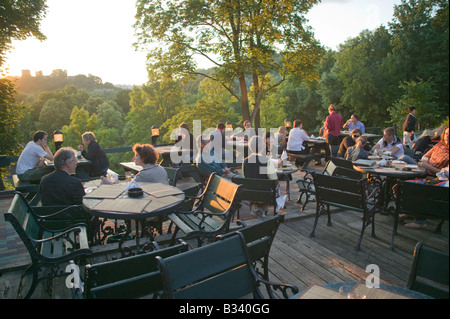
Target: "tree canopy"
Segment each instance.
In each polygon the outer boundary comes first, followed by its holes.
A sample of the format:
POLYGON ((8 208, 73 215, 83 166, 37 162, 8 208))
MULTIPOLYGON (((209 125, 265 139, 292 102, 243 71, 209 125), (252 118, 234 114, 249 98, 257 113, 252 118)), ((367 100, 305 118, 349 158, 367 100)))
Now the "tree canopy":
POLYGON ((316 80, 316 66, 323 52, 321 47, 306 24, 305 14, 319 0, 261 0, 257 1, 221 0, 190 0, 180 1, 138 0, 135 28, 138 39, 137 46, 148 49, 149 73, 156 78, 178 76, 191 76, 199 74, 194 58, 200 56, 218 68, 213 75, 203 75, 217 81, 240 102, 243 120, 253 120, 258 128, 261 102, 267 92, 281 84, 290 73, 304 80, 316 80), (272 72, 277 75, 276 81, 266 82, 266 74, 272 72), (249 86, 253 86, 252 94, 253 108, 249 102, 249 86))

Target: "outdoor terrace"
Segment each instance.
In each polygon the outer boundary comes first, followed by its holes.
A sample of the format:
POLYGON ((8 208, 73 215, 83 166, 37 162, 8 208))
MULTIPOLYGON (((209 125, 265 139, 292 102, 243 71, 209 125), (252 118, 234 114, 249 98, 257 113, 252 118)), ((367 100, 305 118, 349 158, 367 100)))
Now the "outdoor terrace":
MULTIPOLYGON (((448 253, 449 223, 445 221, 441 234, 432 233, 438 222, 430 220, 426 230, 415 230, 407 229, 400 225, 395 242, 395 248, 392 252, 389 248, 392 233, 393 221, 392 216, 376 214, 376 238, 370 237, 370 230, 367 231, 362 242, 360 251, 355 252, 354 247, 359 235, 361 224, 361 215, 354 212, 342 211, 332 213, 332 227, 326 226, 326 216, 319 219, 314 238, 308 237, 314 223, 315 203, 308 203, 304 211, 300 213, 300 206, 296 202, 299 193, 295 180, 301 178, 303 173, 296 172, 291 183, 291 201, 287 201, 285 209, 281 210, 285 217, 285 222, 281 224, 271 248, 269 267, 272 279, 296 285, 301 291, 313 285, 346 281, 365 281, 367 276, 366 267, 371 264, 378 265, 380 272, 381 283, 405 288, 410 268, 415 244, 420 241, 429 246, 448 253)), ((2 215, 0 221, 0 299, 16 299, 21 276, 29 260, 28 253, 10 224, 5 222, 2 215)), ((65 277, 54 279, 50 286, 51 290, 47 289, 46 281, 41 281, 31 299, 61 299, 71 298, 70 290, 65 286, 65 277)), ((115 244, 96 246, 94 257, 90 260, 96 262, 118 257, 118 253, 113 250, 115 244), (107 254, 103 253, 105 249, 113 249, 107 254)), ((241 219, 250 224, 256 221, 244 207, 240 212, 241 219)), ((1 216, 8 208, 12 197, 0 198, 0 210, 1 216)), ((322 171, 323 166, 312 166, 315 170, 322 171)), ((281 182, 282 193, 285 189, 286 182, 281 182)), ((157 241, 167 240, 167 236, 161 236, 157 241)))

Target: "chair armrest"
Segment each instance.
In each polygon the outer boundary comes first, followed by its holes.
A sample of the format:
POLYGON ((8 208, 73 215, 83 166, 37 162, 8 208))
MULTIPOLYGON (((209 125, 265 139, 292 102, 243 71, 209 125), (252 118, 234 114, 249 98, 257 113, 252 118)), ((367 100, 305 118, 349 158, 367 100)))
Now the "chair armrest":
MULTIPOLYGON (((258 276, 258 282, 263 283, 261 284, 267 285, 273 287, 273 290, 280 290, 282 294, 285 299, 289 299, 292 296, 298 293, 299 291, 298 287, 285 283, 281 283, 268 281, 258 276), (291 291, 291 295, 290 297, 288 293, 289 289, 291 291)), ((269 297, 273 298, 272 296, 269 297)))

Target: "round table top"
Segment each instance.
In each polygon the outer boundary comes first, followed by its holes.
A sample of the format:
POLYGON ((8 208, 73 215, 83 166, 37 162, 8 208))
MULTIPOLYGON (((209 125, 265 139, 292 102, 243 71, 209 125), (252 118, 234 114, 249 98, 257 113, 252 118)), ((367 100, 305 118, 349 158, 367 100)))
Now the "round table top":
MULTIPOLYGON (((83 206, 88 213, 94 216, 111 219, 130 220, 142 219, 156 217, 169 213, 173 211, 182 204, 185 198, 185 193, 176 187, 168 185, 164 185, 164 190, 176 192, 176 195, 170 195, 171 199, 169 200, 163 198, 170 196, 165 196, 156 197, 144 191, 142 196, 134 197, 129 197, 127 192, 125 189, 126 185, 124 182, 123 185, 124 190, 120 195, 113 199, 105 198, 83 198, 83 206), (149 204, 153 202, 155 208, 150 211, 146 211, 147 207, 144 207, 140 212, 136 212, 131 209, 127 211, 123 209, 115 211, 111 210, 97 209, 96 206, 105 200, 124 200, 122 199, 137 201, 145 201, 144 206, 147 201, 149 204)), ((151 184, 153 183, 138 183, 141 185, 151 184)), ((100 187, 106 187, 109 185, 102 185, 100 187)), ((114 202, 113 204, 110 206, 114 206, 114 202)))
POLYGON ((424 176, 426 175, 426 170, 418 165, 410 165, 404 162, 400 161, 392 161, 392 167, 379 166, 379 160, 372 159, 376 163, 372 166, 353 165, 354 169, 361 172, 370 174, 396 178, 403 179, 414 178, 424 176), (403 170, 405 169, 411 169, 409 170, 403 170))

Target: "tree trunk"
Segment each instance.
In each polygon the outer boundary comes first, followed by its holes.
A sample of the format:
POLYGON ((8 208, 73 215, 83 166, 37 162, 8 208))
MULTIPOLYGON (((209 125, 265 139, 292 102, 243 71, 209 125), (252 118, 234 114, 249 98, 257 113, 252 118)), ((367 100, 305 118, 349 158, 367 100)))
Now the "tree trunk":
POLYGON ((239 77, 240 88, 241 92, 241 100, 240 100, 243 119, 244 120, 251 120, 249 108, 248 93, 244 74, 241 74, 239 77))

